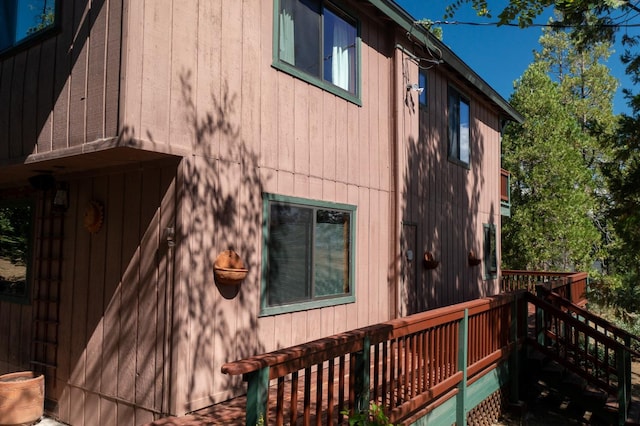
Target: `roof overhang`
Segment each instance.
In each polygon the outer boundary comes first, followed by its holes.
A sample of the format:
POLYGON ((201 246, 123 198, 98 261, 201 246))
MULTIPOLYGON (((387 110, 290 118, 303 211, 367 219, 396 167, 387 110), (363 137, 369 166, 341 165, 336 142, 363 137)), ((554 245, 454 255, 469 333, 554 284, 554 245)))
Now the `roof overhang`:
POLYGON ((74 147, 59 149, 49 152, 29 155, 25 157, 0 163, 0 187, 7 187, 19 184, 27 184, 30 177, 42 174, 50 174, 58 179, 96 170, 97 165, 101 168, 128 167, 139 164, 164 160, 177 162, 187 152, 174 152, 163 150, 159 147, 154 145, 153 149, 142 142, 133 140, 123 144, 122 139, 115 138, 97 141, 74 147))
POLYGON ((389 0, 369 0, 369 2, 404 30, 411 34, 418 42, 423 44, 428 49, 442 52, 442 60, 465 80, 485 96, 491 102, 499 108, 506 119, 520 123, 524 122, 524 117, 518 112, 499 94, 474 71, 444 44, 423 27, 415 24, 415 19, 407 12, 393 1, 389 0))

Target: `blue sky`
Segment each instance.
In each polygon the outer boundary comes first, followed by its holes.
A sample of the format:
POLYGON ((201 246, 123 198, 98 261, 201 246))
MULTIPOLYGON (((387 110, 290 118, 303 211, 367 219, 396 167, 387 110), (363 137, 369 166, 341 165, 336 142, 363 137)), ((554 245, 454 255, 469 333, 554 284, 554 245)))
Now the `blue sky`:
MULTIPOLYGON (((533 60, 533 51, 539 48, 538 40, 542 30, 539 26, 523 29, 511 27, 454 25, 443 25, 443 41, 458 56, 504 97, 508 100, 513 91, 513 82, 518 79, 533 60)), ((395 1, 416 19, 443 20, 444 10, 453 1, 419 0, 397 0, 395 1)), ((611 74, 619 80, 619 89, 614 101, 614 113, 629 112, 621 93, 621 87, 631 88, 631 84, 624 73, 624 67, 621 63, 619 57, 623 50, 620 44, 615 44, 613 53, 606 64, 611 68, 611 74)), ((478 17, 469 5, 464 5, 450 21, 481 22, 493 22, 497 19, 489 19, 478 17)), ((546 23, 553 14, 550 10, 537 19, 536 23, 546 23)), ((496 15, 499 11, 499 5, 506 2, 499 0, 488 3, 497 9, 491 11, 496 15)))

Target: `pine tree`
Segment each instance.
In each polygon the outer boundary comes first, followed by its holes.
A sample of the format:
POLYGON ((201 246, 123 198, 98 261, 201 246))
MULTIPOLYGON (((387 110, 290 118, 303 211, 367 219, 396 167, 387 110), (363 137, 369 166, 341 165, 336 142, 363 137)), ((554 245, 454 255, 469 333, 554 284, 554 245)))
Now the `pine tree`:
POLYGON ((510 103, 525 116, 525 123, 508 127, 503 142, 504 164, 512 173, 512 218, 505 221, 503 228, 503 266, 511 268, 555 270, 589 269, 595 259, 603 259, 605 253, 602 238, 608 231, 599 200, 607 194, 600 169, 601 165, 608 157, 603 143, 615 129, 615 121, 612 111, 612 99, 617 84, 601 61, 608 57, 610 49, 606 42, 583 50, 576 49, 568 33, 546 31, 540 40, 541 50, 536 53, 534 62, 526 71, 518 83, 510 103))

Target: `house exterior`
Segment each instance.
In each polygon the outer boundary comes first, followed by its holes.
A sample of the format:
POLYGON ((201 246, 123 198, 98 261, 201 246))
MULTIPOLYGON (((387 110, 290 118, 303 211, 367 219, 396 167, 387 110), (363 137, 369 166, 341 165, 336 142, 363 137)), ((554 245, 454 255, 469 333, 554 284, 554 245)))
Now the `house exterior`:
POLYGON ((522 117, 459 58, 390 0, 300 1, 39 0, 37 13, 15 0, 0 5, 0 167, 0 213, 26 220, 19 260, 2 247, 0 291, 0 373, 32 369, 46 375, 46 411, 68 424, 142 424, 167 414, 183 414, 244 393, 243 383, 220 373, 222 363, 414 313, 499 292, 501 194, 500 135, 502 123, 522 117), (249 272, 240 284, 225 284, 214 276, 214 266, 231 249, 249 272))

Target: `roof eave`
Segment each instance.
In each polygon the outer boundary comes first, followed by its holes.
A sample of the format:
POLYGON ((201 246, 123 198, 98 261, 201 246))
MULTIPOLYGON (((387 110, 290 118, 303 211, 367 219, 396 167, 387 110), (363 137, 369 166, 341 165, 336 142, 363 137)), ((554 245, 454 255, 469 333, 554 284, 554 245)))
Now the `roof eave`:
POLYGON ((392 20, 403 29, 407 31, 421 43, 431 50, 438 50, 442 52, 442 60, 452 68, 471 84, 475 87, 500 109, 501 109, 508 119, 521 123, 524 121, 524 117, 517 111, 499 94, 474 71, 444 44, 423 27, 415 25, 415 21, 413 17, 393 1, 389 0, 369 0, 371 4, 392 20))

